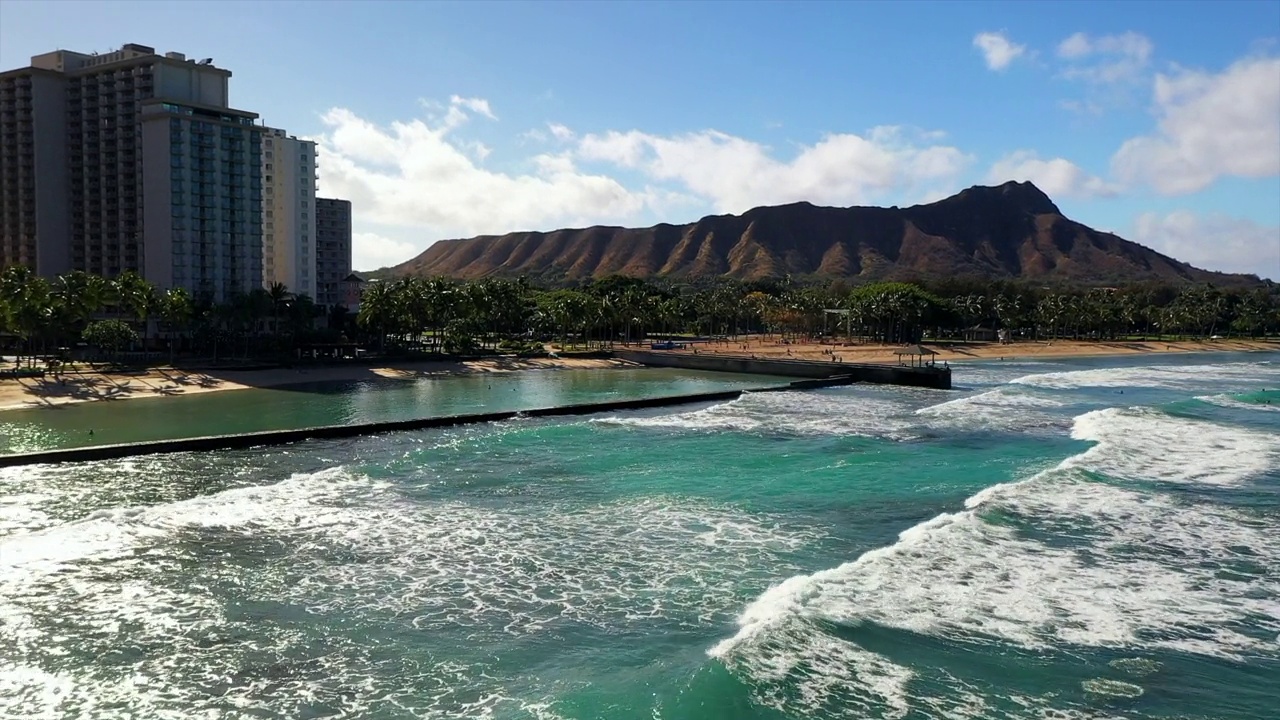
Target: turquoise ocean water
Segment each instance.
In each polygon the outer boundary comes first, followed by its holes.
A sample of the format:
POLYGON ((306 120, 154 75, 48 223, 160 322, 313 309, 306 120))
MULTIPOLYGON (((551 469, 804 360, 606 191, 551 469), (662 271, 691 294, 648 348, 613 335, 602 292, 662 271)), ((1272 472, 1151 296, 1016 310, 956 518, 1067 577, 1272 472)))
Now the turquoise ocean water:
POLYGON ((99 402, 0 412, 0 453, 330 425, 415 419, 421 417, 513 411, 586 403, 703 393, 786 384, 790 379, 765 376, 658 369, 620 368, 612 369, 538 370, 521 372, 319 383, 298 383, 281 387, 165 397, 145 397, 113 402, 99 402))
POLYGON ((725 404, 569 419, 533 420, 266 449, 0 471, 0 718, 616 718, 620 719, 943 718, 1276 718, 1280 707, 1280 356, 1273 354, 999 363, 958 367, 953 392, 870 386, 750 395, 725 404))

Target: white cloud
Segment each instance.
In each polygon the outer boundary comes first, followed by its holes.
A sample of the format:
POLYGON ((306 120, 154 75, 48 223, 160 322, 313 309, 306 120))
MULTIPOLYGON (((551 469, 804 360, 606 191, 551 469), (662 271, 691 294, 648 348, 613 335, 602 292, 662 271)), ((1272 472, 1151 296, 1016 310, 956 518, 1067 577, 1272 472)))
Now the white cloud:
POLYGON ((528 130, 521 134, 521 138, 539 143, 546 143, 552 140, 562 143, 572 141, 576 137, 574 131, 562 124, 550 122, 546 124, 546 129, 536 128, 528 130))
POLYGON ((401 263, 415 256, 421 249, 408 242, 394 240, 378 234, 366 232, 352 234, 352 262, 354 270, 373 270, 401 263))
POLYGON ((862 137, 854 134, 830 134, 811 146, 802 147, 796 157, 788 162, 774 158, 765 145, 713 130, 666 137, 635 131, 585 135, 578 143, 577 156, 584 160, 605 162, 644 173, 653 180, 679 183, 692 194, 707 199, 719 212, 741 212, 756 206, 805 200, 820 204, 848 205, 870 201, 889 191, 910 192, 923 184, 953 181, 973 159, 954 147, 917 144, 930 136, 910 133, 895 127, 879 127, 862 137))
POLYGON ((450 99, 451 106, 459 107, 484 116, 490 119, 497 120, 497 118, 492 111, 487 100, 478 98, 464 98, 454 94, 450 99))
POLYGON ((571 140, 575 137, 575 133, 565 125, 557 123, 548 123, 548 129, 553 137, 558 140, 565 141, 571 140))
POLYGON ((1058 55, 1063 58, 1072 59, 1083 57, 1089 54, 1092 50, 1092 44, 1089 39, 1087 34, 1081 32, 1077 32, 1061 42, 1058 47, 1058 55))
POLYGON ((1026 46, 1014 43, 1002 32, 983 32, 976 35, 973 39, 973 46, 979 49, 982 53, 987 66, 990 70, 1001 71, 1007 68, 1015 59, 1026 54, 1027 50, 1026 46))
POLYGON ((1280 281, 1280 227, 1266 227, 1247 220, 1217 215, 1203 217, 1187 210, 1179 210, 1163 216, 1153 213, 1142 214, 1135 221, 1131 239, 1172 257, 1202 268, 1227 272, 1252 273, 1280 281))
POLYGON ((1097 84, 1113 84, 1140 80, 1146 74, 1155 45, 1146 37, 1134 31, 1116 35, 1108 35, 1092 38, 1084 33, 1077 33, 1063 40, 1057 48, 1057 55, 1068 62, 1068 67, 1062 72, 1065 77, 1097 84))
POLYGON ((611 177, 580 171, 569 156, 534 158, 527 173, 502 173, 480 167, 474 158, 487 156, 488 147, 455 137, 474 112, 483 115, 488 103, 475 99, 454 98, 446 114, 432 123, 422 120, 394 123, 388 127, 378 126, 345 109, 334 108, 321 117, 328 131, 317 138, 321 145, 320 182, 326 193, 351 200, 359 221, 390 227, 412 227, 422 234, 421 247, 439 238, 506 232, 521 229, 550 229, 588 217, 595 222, 623 222, 672 200, 671 193, 649 189, 631 190, 611 177))
POLYGON ((1280 58, 1254 58, 1239 62, 1217 75, 1196 71, 1183 71, 1171 76, 1158 75, 1155 81, 1155 110, 1159 119, 1157 133, 1126 141, 1112 158, 1113 173, 1123 181, 1148 183, 1163 194, 1174 195, 1199 191, 1223 176, 1258 178, 1280 175, 1280 58))
POLYGON ((1077 165, 1063 158, 1040 159, 1034 151, 1020 150, 1006 156, 995 163, 988 174, 988 183, 999 184, 1010 180, 1030 181, 1051 197, 1112 197, 1118 194, 1119 188, 1096 176, 1091 175, 1077 165))

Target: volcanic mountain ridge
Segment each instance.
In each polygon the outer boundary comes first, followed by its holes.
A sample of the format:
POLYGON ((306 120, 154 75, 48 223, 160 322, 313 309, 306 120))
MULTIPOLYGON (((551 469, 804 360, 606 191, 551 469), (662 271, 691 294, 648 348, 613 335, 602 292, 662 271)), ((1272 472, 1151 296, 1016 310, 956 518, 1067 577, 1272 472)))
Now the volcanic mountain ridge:
POLYGON ((643 278, 662 277, 691 279, 712 276, 751 280, 785 276, 843 279, 853 282, 965 277, 993 279, 1023 279, 1080 283, 1114 283, 1147 280, 1181 283, 1254 284, 1258 278, 1201 270, 1113 234, 1101 232, 1066 217, 1046 194, 1029 182, 1009 182, 999 186, 975 186, 937 202, 904 208, 814 206, 807 202, 755 208, 740 215, 708 216, 687 225, 662 224, 641 229, 602 226, 439 241, 415 258, 388 269, 390 275, 446 276, 461 279, 526 276, 552 281, 577 281, 617 274, 643 278))

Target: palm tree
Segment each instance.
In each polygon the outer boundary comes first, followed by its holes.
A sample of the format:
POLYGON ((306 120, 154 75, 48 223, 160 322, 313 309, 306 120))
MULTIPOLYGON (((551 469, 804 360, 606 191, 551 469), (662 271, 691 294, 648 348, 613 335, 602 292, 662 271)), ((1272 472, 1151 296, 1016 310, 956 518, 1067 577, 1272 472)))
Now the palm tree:
POLYGON ((159 300, 159 312, 169 328, 170 336, 169 340, 170 356, 170 364, 173 364, 177 343, 174 342, 173 333, 182 333, 188 326, 194 313, 194 303, 189 293, 184 288, 174 288, 166 291, 159 300))
POLYGON ((293 295, 288 305, 288 309, 290 314, 291 332, 296 339, 312 330, 313 323, 318 314, 322 309, 318 307, 310 296, 306 294, 293 295))
POLYGON ((397 294, 393 285, 385 282, 370 283, 363 293, 357 318, 357 324, 364 329, 377 331, 380 350, 385 351, 387 334, 393 326, 397 309, 397 294))
POLYGON ((126 271, 115 279, 115 289, 121 303, 134 317, 142 326, 142 344, 145 351, 149 336, 149 316, 155 305, 155 287, 149 282, 132 271, 126 271))
MULTIPOLYGON (((20 337, 32 364, 35 356, 33 342, 35 338, 44 338, 52 330, 58 311, 57 302, 51 293, 48 280, 28 272, 6 273, 3 285, 9 327, 20 337), (22 283, 17 288, 13 287, 16 282, 22 283)), ((23 352, 19 351, 18 365, 21 361, 23 352)))
POLYGON ((53 287, 54 294, 62 303, 69 320, 81 329, 95 315, 103 310, 110 297, 110 284, 103 277, 76 270, 59 277, 53 287))
POLYGON ((1023 303, 1019 296, 1011 294, 1001 294, 996 297, 993 303, 994 310, 1001 325, 1010 332, 1010 339, 1012 339, 1012 331, 1022 318, 1023 303))
POLYGON ((271 313, 273 321, 273 330, 277 333, 279 329, 280 309, 291 299, 292 295, 284 283, 277 282, 273 282, 267 290, 267 295, 271 302, 271 313))

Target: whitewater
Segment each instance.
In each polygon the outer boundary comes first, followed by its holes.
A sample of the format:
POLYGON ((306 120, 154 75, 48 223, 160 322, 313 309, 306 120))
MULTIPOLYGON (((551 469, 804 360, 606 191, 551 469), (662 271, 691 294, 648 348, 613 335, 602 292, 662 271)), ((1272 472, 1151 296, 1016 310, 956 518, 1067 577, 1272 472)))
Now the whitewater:
POLYGON ((958 365, 954 392, 866 385, 809 392, 749 393, 730 403, 562 420, 536 420, 257 450, 0 470, 0 718, 900 718, 1268 718, 1280 701, 1280 355, 1236 354, 958 365))

